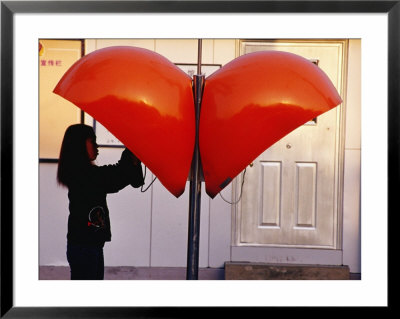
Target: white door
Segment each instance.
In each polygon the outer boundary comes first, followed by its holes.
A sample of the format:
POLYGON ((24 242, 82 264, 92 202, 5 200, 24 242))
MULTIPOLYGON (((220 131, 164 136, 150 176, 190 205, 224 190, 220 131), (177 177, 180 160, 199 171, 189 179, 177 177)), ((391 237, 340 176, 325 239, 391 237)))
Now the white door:
MULTIPOLYGON (((342 141, 341 126, 342 106, 339 106, 300 127, 276 143, 257 158, 246 170, 242 198, 236 208, 235 245, 302 248, 340 249, 340 237, 342 161, 342 141)), ((240 54, 263 50, 277 50, 291 52, 312 60, 326 73, 342 96, 346 46, 346 41, 298 41, 273 41, 267 42, 241 41, 240 46, 240 54)), ((239 193, 241 181, 239 177, 236 184, 236 192, 239 193)))

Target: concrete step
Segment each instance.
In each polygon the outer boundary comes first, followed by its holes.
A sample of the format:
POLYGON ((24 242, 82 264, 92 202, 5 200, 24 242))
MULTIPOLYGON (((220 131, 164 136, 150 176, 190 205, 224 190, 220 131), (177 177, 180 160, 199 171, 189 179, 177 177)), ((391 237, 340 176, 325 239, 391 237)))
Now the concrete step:
POLYGON ((271 264, 263 263, 241 262, 225 262, 225 280, 350 280, 350 272, 348 266, 324 265, 310 265, 288 264, 271 264))
MULTIPOLYGON (((349 274, 347 266, 292 265, 280 265, 247 263, 227 262, 225 268, 199 268, 199 280, 238 280, 242 279, 249 280, 298 279, 309 279, 313 280, 320 279, 342 279, 361 280, 361 274, 349 274)), ((186 268, 182 267, 105 267, 105 280, 186 280, 186 268)), ((39 280, 70 280, 70 270, 68 266, 39 266, 39 280)))

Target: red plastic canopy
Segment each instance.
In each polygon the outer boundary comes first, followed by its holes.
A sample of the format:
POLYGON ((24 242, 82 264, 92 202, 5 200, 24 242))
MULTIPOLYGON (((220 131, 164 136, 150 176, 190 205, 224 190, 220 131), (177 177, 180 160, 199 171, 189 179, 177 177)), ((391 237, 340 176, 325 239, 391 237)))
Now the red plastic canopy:
POLYGON ((195 127, 194 105, 191 78, 163 56, 149 50, 133 47, 110 47, 98 50, 78 60, 66 73, 59 82, 53 92, 68 100, 89 114, 103 125, 141 160, 158 178, 163 185, 178 198, 184 191, 191 164, 194 147, 195 127))
POLYGON ((309 61, 297 55, 289 53, 276 51, 262 51, 241 56, 206 78, 201 110, 200 121, 199 146, 205 181, 206 191, 212 199, 217 194, 252 161, 269 147, 289 133, 306 122, 338 105, 342 101, 335 88, 327 76, 315 65, 309 61))

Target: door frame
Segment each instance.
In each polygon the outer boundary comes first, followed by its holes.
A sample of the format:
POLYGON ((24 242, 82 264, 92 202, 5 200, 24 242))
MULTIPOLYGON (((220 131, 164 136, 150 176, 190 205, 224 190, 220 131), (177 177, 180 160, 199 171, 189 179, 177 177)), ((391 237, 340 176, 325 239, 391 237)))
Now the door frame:
MULTIPOLYGON (((334 208, 337 212, 337 221, 335 225, 336 241, 334 249, 297 248, 288 246, 282 246, 263 244, 254 244, 240 243, 240 230, 241 216, 240 205, 232 205, 232 227, 231 250, 231 261, 243 261, 277 263, 327 264, 334 265, 342 264, 343 258, 343 206, 344 172, 345 136, 346 113, 348 52, 348 39, 308 40, 297 39, 255 40, 248 40, 242 39, 237 41, 236 54, 237 57, 242 54, 244 45, 248 43, 259 45, 272 42, 277 43, 291 43, 295 44, 302 43, 306 44, 327 43, 336 43, 343 47, 341 56, 342 64, 341 72, 342 76, 338 84, 338 90, 343 100, 342 104, 337 108, 339 109, 336 120, 338 129, 337 134, 335 166, 335 197, 336 199, 334 208)), ((240 174, 232 184, 232 199, 235 203, 239 198, 241 191, 242 178, 243 174, 240 174)))

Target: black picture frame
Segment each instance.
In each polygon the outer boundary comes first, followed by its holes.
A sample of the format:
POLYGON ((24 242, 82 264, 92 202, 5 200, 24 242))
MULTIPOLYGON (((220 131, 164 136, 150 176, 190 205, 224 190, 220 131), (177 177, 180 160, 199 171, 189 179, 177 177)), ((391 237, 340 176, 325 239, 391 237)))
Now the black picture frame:
MULTIPOLYGON (((318 13, 388 13, 388 114, 388 203, 389 207, 388 218, 398 212, 399 164, 400 125, 398 125, 400 100, 400 33, 400 1, 284 1, 276 0, 274 1, 1 1, 1 282, 1 317, 10 318, 140 318, 149 317, 156 318, 165 317, 169 318, 188 317, 190 313, 197 315, 201 314, 198 308, 194 313, 191 307, 143 308, 125 307, 121 308, 75 307, 15 307, 13 296, 13 149, 13 17, 15 13, 106 13, 133 12, 143 13, 150 12, 182 12, 186 13, 195 12, 220 13, 225 12, 238 12, 255 13, 259 12, 280 13, 303 13, 307 12, 318 13)), ((226 308, 202 308, 202 312, 208 312, 214 316, 226 315, 226 308)), ((241 311, 235 310, 235 315, 247 310, 242 307, 241 311)), ((388 304, 392 302, 389 297, 388 304)))

